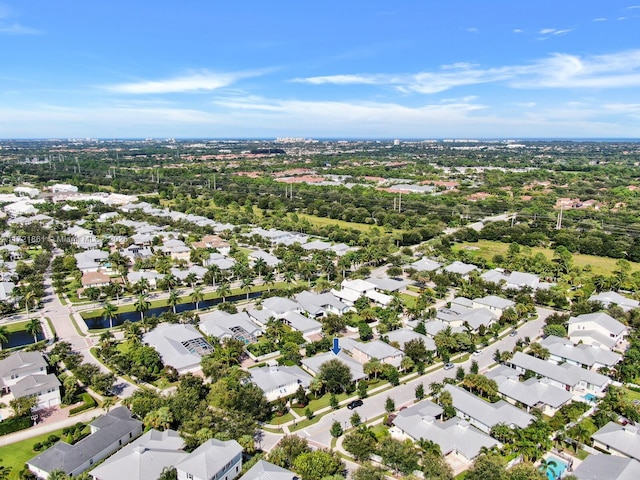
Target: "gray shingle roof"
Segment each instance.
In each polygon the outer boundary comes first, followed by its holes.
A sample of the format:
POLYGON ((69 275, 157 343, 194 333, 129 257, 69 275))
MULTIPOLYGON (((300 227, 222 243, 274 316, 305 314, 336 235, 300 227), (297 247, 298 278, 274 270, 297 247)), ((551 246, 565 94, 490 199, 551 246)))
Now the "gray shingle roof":
POLYGON ((503 423, 523 428, 527 427, 536 418, 503 400, 493 403, 489 403, 459 387, 452 385, 445 385, 445 390, 451 393, 453 404, 456 410, 490 428, 499 423, 503 423))
POLYGON ((293 480, 297 478, 296 473, 268 462, 264 460, 259 460, 256 464, 247 471, 239 480, 293 480))
POLYGON ((604 312, 597 312, 595 313, 585 314, 570 318, 569 325, 577 324, 585 322, 594 322, 613 334, 618 335, 624 332, 627 328, 626 326, 606 313, 604 312))
POLYGON ((153 330, 143 335, 143 341, 156 349, 160 355, 165 365, 170 365, 179 370, 194 368, 200 364, 201 356, 213 350, 213 348, 205 341, 203 336, 191 325, 175 324, 168 324, 164 323, 159 325, 153 330), (199 342, 203 345, 202 353, 197 349, 191 348, 193 341, 199 342))
POLYGON ((312 378, 310 375, 297 366, 280 366, 274 367, 266 366, 264 367, 254 368, 250 369, 251 379, 255 384, 265 392, 273 391, 279 388, 297 383, 307 388, 312 378))
POLYGON ((189 454, 181 450, 184 446, 184 442, 177 432, 169 429, 162 432, 152 429, 121 449, 96 468, 91 471, 92 477, 102 480, 138 480, 157 479, 164 468, 174 465, 189 454))
POLYGON ((629 425, 623 426, 613 422, 610 422, 593 434, 592 438, 597 441, 610 446, 614 449, 631 458, 640 460, 640 433, 637 427, 629 425))
POLYGON ((495 380, 498 385, 498 392, 529 407, 535 407, 541 404, 545 404, 553 408, 558 408, 572 400, 573 396, 570 392, 554 386, 549 383, 546 379, 531 378, 523 382, 519 382, 519 375, 517 371, 505 366, 500 366, 486 373, 487 378, 495 380))
POLYGON ((98 428, 96 432, 91 434, 73 446, 61 441, 37 456, 29 460, 28 464, 47 472, 58 469, 70 474, 94 457, 104 451, 121 438, 132 432, 140 431, 143 423, 131 417, 131 412, 124 407, 118 407, 96 420, 91 425, 98 428))
POLYGON ((223 441, 211 439, 201 445, 185 458, 175 465, 177 470, 193 475, 196 478, 209 479, 214 477, 216 473, 223 469, 226 464, 242 453, 242 448, 235 440, 223 441))
POLYGON ((596 363, 601 365, 612 366, 620 361, 621 355, 609 350, 603 349, 596 345, 590 345, 584 344, 574 345, 570 340, 551 335, 539 342, 553 355, 559 357, 585 365, 590 368, 596 363))
POLYGON ((330 360, 336 359, 348 366, 351 372, 352 378, 355 382, 368 376, 363 372, 363 366, 343 351, 340 351, 337 355, 329 351, 320 354, 313 357, 302 359, 302 364, 315 374, 319 371, 320 367, 325 363, 330 360))
POLYGON ((446 455, 453 451, 457 451, 470 460, 476 457, 483 447, 490 448, 494 446, 502 446, 499 442, 472 426, 467 422, 458 418, 453 418, 445 422, 436 421, 433 416, 405 415, 401 411, 392 423, 415 440, 423 439, 432 441, 440 446, 442 454, 446 455))
POLYGON ((637 480, 640 476, 640 462, 633 459, 603 454, 591 454, 574 470, 573 474, 580 480, 637 480))
POLYGON ((10 377, 12 375, 23 375, 39 371, 43 368, 46 373, 47 363, 43 356, 40 352, 17 352, 0 361, 0 378, 10 377))
POLYGON ((19 398, 27 396, 36 395, 49 389, 56 389, 60 387, 61 383, 54 374, 49 374, 45 375, 30 375, 22 379, 10 388, 15 398, 19 398))
POLYGON ((403 328, 401 329, 394 330, 385 334, 390 342, 396 342, 400 345, 400 349, 404 351, 404 345, 408 342, 412 340, 422 340, 424 343, 427 350, 436 350, 436 346, 434 340, 426 336, 407 328, 403 328))
POLYGON ((516 352, 510 363, 526 370, 530 370, 542 376, 573 387, 582 381, 599 387, 603 387, 610 383, 610 379, 603 375, 566 363, 558 365, 552 363, 520 352, 516 352))

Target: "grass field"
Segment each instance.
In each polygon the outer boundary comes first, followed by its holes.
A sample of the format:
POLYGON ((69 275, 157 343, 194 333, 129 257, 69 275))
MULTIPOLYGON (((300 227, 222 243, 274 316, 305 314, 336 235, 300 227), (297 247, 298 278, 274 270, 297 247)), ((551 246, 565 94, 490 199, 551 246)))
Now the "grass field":
MULTIPOLYGON (((456 251, 462 250, 466 247, 478 247, 480 250, 467 250, 468 254, 475 256, 479 256, 491 262, 493 258, 496 254, 506 255, 510 244, 495 241, 481 240, 475 243, 471 242, 457 244, 452 247, 456 251)), ((608 276, 617 268, 616 263, 617 259, 580 254, 573 254, 573 264, 582 268, 589 264, 594 275, 603 275, 608 276)), ((554 251, 550 248, 532 247, 530 250, 532 255, 539 253, 543 254, 549 259, 553 258, 554 251)), ((640 263, 630 262, 633 271, 640 271, 640 263)), ((526 250, 526 247, 522 247, 521 253, 526 250)))
MULTIPOLYGON (((334 225, 344 229, 353 229, 361 231, 367 232, 377 225, 374 225, 358 223, 353 223, 329 218, 325 217, 321 217, 302 213, 297 214, 300 219, 304 219, 308 221, 312 224, 320 227, 330 225, 334 225)), ((383 232, 385 231, 384 227, 379 229, 383 232)))
POLYGON ((19 473, 23 468, 26 462, 37 454, 33 449, 33 445, 38 442, 43 442, 51 435, 62 436, 62 429, 41 435, 12 444, 0 447, 0 463, 6 467, 11 467, 11 472, 8 478, 11 480, 15 480, 19 479, 19 473))

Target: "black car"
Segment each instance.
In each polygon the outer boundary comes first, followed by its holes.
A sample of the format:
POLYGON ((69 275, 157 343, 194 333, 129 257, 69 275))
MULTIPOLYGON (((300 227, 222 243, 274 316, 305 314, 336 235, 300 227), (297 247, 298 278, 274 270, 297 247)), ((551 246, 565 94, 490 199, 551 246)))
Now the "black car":
POLYGON ((348 409, 354 409, 358 407, 363 405, 363 401, 359 399, 357 400, 355 400, 349 403, 347 406, 348 409))

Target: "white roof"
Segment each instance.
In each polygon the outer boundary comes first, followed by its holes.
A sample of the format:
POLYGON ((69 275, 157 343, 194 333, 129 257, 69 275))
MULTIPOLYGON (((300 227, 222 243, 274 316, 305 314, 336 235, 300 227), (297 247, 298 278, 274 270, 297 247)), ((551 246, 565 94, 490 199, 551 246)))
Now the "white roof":
POLYGON ((629 457, 640 461, 640 433, 638 427, 630 425, 623 426, 613 422, 609 422, 595 433, 591 436, 595 440, 608 446, 629 457))
POLYGON ((160 355, 164 364, 172 366, 178 370, 186 370, 196 368, 200 365, 201 355, 212 352, 213 348, 205 341, 203 336, 191 325, 177 324, 168 324, 164 323, 158 325, 155 329, 143 335, 143 341, 156 349, 160 355))

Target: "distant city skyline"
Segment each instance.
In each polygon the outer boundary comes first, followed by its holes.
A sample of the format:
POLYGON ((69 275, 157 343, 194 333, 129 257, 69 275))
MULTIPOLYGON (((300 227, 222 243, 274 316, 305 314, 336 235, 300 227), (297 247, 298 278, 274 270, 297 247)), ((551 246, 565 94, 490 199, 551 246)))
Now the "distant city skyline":
POLYGON ((486 139, 637 139, 640 129, 640 3, 615 0, 505 0, 389 1, 371 0, 309 2, 248 0, 241 2, 112 1, 101 3, 64 0, 59 2, 0 0, 0 138, 256 138, 301 137, 319 139, 432 139, 455 138, 486 139))

